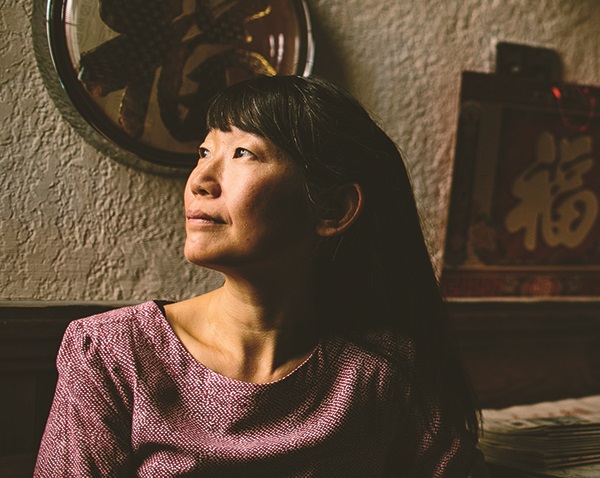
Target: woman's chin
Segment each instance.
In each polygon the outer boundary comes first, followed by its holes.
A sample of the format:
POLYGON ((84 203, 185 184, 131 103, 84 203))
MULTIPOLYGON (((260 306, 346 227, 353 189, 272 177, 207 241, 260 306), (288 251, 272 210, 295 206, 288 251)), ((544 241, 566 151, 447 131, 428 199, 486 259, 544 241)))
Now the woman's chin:
POLYGON ((187 261, 195 265, 218 271, 221 271, 222 268, 226 268, 237 262, 235 259, 225 254, 221 253, 207 251, 206 249, 200 249, 196 247, 184 247, 184 256, 187 261))
POLYGON ((184 256, 187 261, 193 264, 201 266, 205 266, 206 262, 209 258, 208 258, 206 253, 200 250, 196 247, 190 247, 186 244, 184 248, 184 256))
POLYGON ((187 253, 189 252, 184 252, 184 256, 187 261, 195 265, 206 267, 210 267, 209 264, 213 261, 209 260, 212 259, 205 254, 193 252, 187 253))

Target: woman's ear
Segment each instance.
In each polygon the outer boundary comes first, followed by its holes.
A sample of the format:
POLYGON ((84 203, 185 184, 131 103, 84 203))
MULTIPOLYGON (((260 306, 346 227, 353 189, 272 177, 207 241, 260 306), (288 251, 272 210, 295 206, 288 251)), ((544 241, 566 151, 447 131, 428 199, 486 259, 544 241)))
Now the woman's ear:
POLYGON ((317 224, 317 234, 322 237, 331 237, 344 232, 354 223, 359 216, 363 206, 363 194, 360 186, 354 182, 337 188, 330 198, 327 207, 320 212, 317 224))

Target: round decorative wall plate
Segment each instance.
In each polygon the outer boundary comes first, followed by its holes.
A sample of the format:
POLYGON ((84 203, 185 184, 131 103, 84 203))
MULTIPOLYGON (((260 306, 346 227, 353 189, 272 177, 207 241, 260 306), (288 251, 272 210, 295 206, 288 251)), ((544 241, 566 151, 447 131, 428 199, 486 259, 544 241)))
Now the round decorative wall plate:
POLYGON ((219 89, 244 79, 259 75, 292 74, 309 75, 312 67, 313 47, 308 11, 304 0, 48 0, 46 16, 48 39, 52 62, 70 104, 101 138, 93 138, 93 145, 101 141, 112 156, 129 164, 162 173, 189 171, 197 162, 197 148, 206 133, 204 119, 207 102, 219 89))

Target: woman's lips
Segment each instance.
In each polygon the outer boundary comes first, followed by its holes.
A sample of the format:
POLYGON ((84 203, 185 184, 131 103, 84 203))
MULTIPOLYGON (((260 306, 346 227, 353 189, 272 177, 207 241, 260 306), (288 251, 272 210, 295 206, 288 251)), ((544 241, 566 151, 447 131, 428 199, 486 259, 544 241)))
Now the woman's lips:
POLYGON ((200 211, 186 211, 186 218, 189 223, 196 224, 224 224, 225 222, 219 218, 200 211))

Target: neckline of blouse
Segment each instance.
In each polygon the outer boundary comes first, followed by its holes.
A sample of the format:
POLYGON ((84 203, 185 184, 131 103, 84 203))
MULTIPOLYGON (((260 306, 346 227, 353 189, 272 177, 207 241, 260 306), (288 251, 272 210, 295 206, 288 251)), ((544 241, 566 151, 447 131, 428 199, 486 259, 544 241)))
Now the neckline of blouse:
POLYGON ((186 362, 197 368, 212 379, 225 384, 235 385, 250 390, 262 390, 279 386, 292 382, 297 382, 296 378, 304 383, 310 375, 314 375, 309 372, 320 369, 319 365, 322 361, 323 339, 319 340, 316 345, 306 359, 284 376, 276 380, 268 382, 250 382, 241 380, 223 375, 211 369, 195 358, 190 353, 181 341, 171 326, 166 317, 163 310, 156 301, 150 301, 147 303, 151 308, 154 318, 160 320, 164 334, 161 339, 166 339, 169 344, 175 348, 179 355, 185 358, 186 362))

